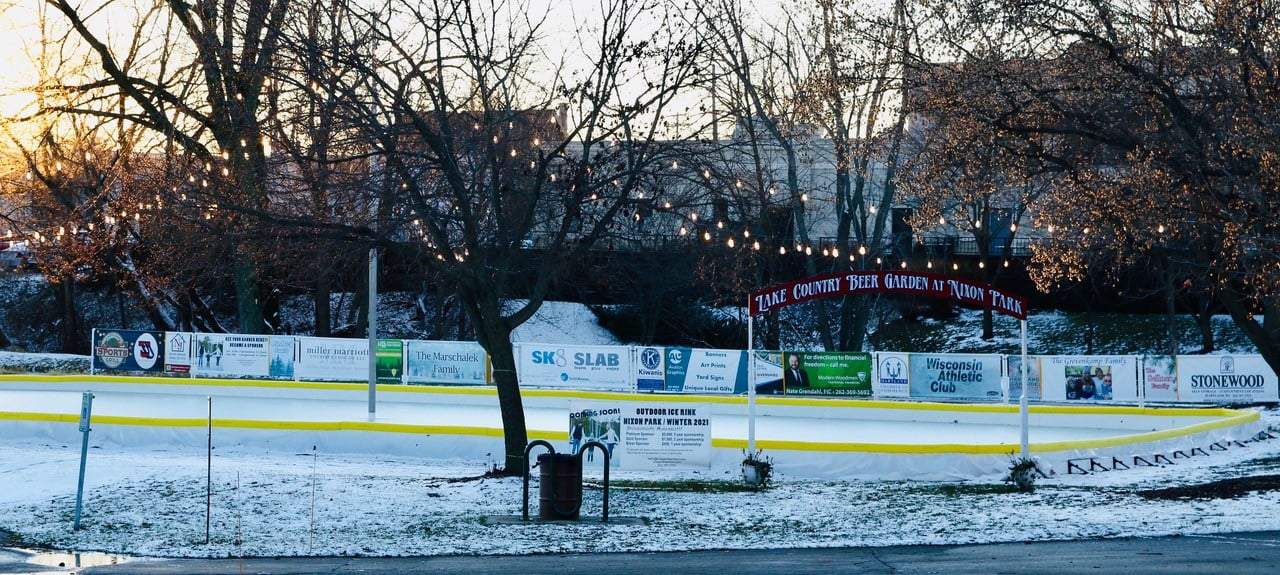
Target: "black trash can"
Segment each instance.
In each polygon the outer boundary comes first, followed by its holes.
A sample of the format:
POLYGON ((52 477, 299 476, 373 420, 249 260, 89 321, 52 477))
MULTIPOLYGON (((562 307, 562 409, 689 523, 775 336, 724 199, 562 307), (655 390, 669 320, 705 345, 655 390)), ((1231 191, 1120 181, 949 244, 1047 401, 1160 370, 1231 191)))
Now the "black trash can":
POLYGON ((582 473, 581 460, 573 455, 544 453, 537 457, 540 474, 539 497, 539 518, 545 520, 579 520, 582 500, 582 473))

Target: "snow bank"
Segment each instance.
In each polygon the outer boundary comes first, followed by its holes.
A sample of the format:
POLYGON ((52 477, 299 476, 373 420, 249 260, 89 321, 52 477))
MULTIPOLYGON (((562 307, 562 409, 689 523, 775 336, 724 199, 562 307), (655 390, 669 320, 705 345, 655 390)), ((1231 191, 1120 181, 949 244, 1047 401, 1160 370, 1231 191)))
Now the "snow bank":
POLYGON ((23 373, 87 373, 89 369, 89 356, 69 354, 8 352, 0 351, 0 372, 23 373))

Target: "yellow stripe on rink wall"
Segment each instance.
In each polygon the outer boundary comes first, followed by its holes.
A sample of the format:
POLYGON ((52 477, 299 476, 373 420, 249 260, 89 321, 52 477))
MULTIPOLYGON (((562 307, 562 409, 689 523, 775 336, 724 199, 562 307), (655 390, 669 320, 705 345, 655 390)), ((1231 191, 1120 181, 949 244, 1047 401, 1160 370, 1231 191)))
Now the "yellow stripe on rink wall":
MULTIPOLYGON (((421 425, 354 421, 284 421, 237 419, 213 419, 213 426, 220 428, 257 429, 293 431, 356 431, 435 435, 502 437, 503 430, 499 428, 464 426, 421 425)), ((847 452, 898 454, 954 454, 985 455, 1008 454, 1018 450, 1018 444, 905 444, 812 442, 762 439, 757 441, 757 448, 778 451, 847 452)), ((1096 439, 1035 443, 1030 444, 1031 451, 1039 453, 1105 448, 1164 440, 1258 421, 1261 415, 1256 411, 1235 411, 1232 417, 1166 430, 1096 439)), ((114 425, 168 427, 205 427, 208 421, 200 418, 160 418, 125 416, 93 415, 91 422, 96 425, 114 425)), ((33 412, 0 412, 0 421, 78 423, 79 414, 56 414, 33 412)), ((529 439, 567 440, 567 431, 528 430, 529 439)), ((716 448, 740 450, 746 448, 746 440, 714 438, 711 445, 716 448)))
MULTIPOLYGON (((103 383, 159 385, 324 390, 329 391, 367 391, 368 385, 359 383, 313 382, 270 380, 94 375, 42 375, 2 374, 0 382, 49 383, 103 383)), ((1017 404, 976 404, 929 402, 910 400, 875 400, 801 397, 757 396, 757 404, 798 407, 877 409, 979 413, 1018 413, 1017 404)), ((599 391, 521 388, 521 394, 526 397, 535 397, 621 401, 709 403, 746 405, 746 396, 736 395, 659 394, 599 391)), ((1030 412, 1038 414, 1076 414, 1230 418, 1239 415, 1240 411, 1224 408, 1194 408, 1091 405, 1030 405, 1030 412)), ((381 393, 401 393, 488 396, 497 396, 494 386, 469 386, 378 384, 376 389, 381 393)))

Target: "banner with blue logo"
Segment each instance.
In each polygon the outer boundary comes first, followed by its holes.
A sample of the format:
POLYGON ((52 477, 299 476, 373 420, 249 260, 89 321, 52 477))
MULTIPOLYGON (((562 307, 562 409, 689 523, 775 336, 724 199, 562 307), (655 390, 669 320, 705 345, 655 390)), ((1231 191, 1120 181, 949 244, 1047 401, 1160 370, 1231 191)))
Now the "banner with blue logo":
POLYGON ((747 386, 748 364, 746 351, 732 350, 699 349, 679 347, 668 347, 665 351, 665 390, 671 392, 714 394, 724 394, 745 393, 747 386))
POLYGON ((909 397, 909 372, 908 368, 909 354, 897 352, 877 352, 875 355, 876 363, 873 393, 875 397, 909 397))
POLYGON ((635 372, 636 390, 641 391, 666 391, 665 349, 661 347, 635 347, 635 372))
POLYGON ((515 347, 517 358, 517 372, 521 387, 550 387, 566 389, 585 389, 633 392, 635 386, 631 363, 631 349, 626 346, 594 346, 527 343, 517 343, 515 347))
POLYGON ((164 370, 164 332, 152 331, 117 330, 96 330, 93 345, 93 362, 95 370, 102 371, 137 372, 159 372, 164 370))
POLYGON ((995 354, 935 354, 911 353, 908 364, 910 375, 909 382, 910 396, 914 398, 996 401, 1002 399, 1001 370, 1002 356, 995 354))

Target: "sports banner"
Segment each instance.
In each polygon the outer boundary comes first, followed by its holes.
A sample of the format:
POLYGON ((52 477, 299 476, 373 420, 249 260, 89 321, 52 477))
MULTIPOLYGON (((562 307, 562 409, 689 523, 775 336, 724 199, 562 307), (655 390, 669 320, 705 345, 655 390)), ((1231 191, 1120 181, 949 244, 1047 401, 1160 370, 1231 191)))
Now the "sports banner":
POLYGON ((397 384, 402 383, 403 367, 403 341, 398 339, 378 339, 376 353, 376 377, 378 383, 388 383, 397 384))
POLYGON ((190 373, 193 345, 193 334, 189 332, 177 332, 165 331, 164 336, 164 371, 171 373, 190 373))
MULTIPOLYGON (((1029 355, 1027 364, 1027 396, 1029 400, 1039 400, 1044 399, 1044 392, 1042 382, 1042 356, 1029 355)), ((1007 397, 1009 401, 1018 401, 1021 396, 1022 383, 1021 364, 1021 355, 1008 355, 1006 359, 1006 373, 1009 383, 1007 397)))
POLYGON ((95 340, 93 344, 93 362, 95 370, 129 372, 160 372, 164 370, 163 351, 164 332, 124 330, 95 330, 95 340))
POLYGON ((268 378, 270 372, 269 343, 271 336, 261 335, 253 335, 194 333, 192 374, 197 377, 268 378))
POLYGON ((517 361, 517 371, 521 386, 622 391, 631 391, 635 389, 630 362, 630 348, 623 346, 592 346, 553 344, 521 343, 516 345, 517 361))
POLYGON ((1148 401, 1163 402, 1176 402, 1178 398, 1178 381, 1174 356, 1164 356, 1148 355, 1143 357, 1142 366, 1142 382, 1144 399, 1148 401))
MULTIPOLYGON (((711 418, 710 405, 673 402, 589 402, 571 401, 569 413, 569 441, 573 454, 589 441, 597 441, 605 445, 611 454, 611 468, 623 467, 631 469, 705 468, 711 465, 711 418)), ((584 454, 584 460, 590 462, 602 457, 597 448, 584 454)))
MULTIPOLYGON (((1043 398, 1050 401, 1090 401, 1095 402, 1118 401, 1138 401, 1137 356, 1115 355, 1110 356, 1054 355, 1039 357, 1044 387, 1043 398)), ((1017 375, 1011 371, 1010 377, 1017 375)))
POLYGON ((471 342, 406 340, 405 345, 406 366, 405 379, 406 383, 433 383, 483 385, 489 381, 489 369, 487 353, 479 343, 471 342))
POLYGON ((637 391, 666 391, 665 351, 678 349, 680 348, 667 348, 648 346, 635 348, 635 358, 633 363, 636 387, 637 391))
POLYGON ((895 352, 875 352, 876 366, 876 376, 873 382, 873 395, 877 397, 909 397, 909 387, 908 354, 895 352))
POLYGON ((269 346, 270 359, 269 364, 269 377, 276 379, 293 379, 295 374, 296 352, 296 337, 288 335, 274 335, 270 337, 269 346))
POLYGON ((364 339, 327 338, 316 337, 300 337, 298 363, 294 366, 297 378, 305 380, 356 381, 367 381, 369 370, 369 341, 364 339))
POLYGON ((909 355, 910 380, 909 385, 911 397, 936 399, 993 401, 1001 399, 1001 356, 993 354, 935 354, 913 353, 909 355))
POLYGON ((1178 355, 1176 362, 1179 401, 1218 403, 1240 403, 1275 402, 1279 399, 1276 374, 1260 355, 1178 355))
POLYGON ((871 357, 869 353, 861 352, 783 352, 783 393, 789 395, 801 394, 818 395, 836 395, 860 397, 872 397, 871 368, 871 357))
POLYGON ((667 347, 665 355, 665 390, 671 392, 718 394, 746 393, 748 367, 747 352, 736 350, 699 349, 678 347, 667 347))

